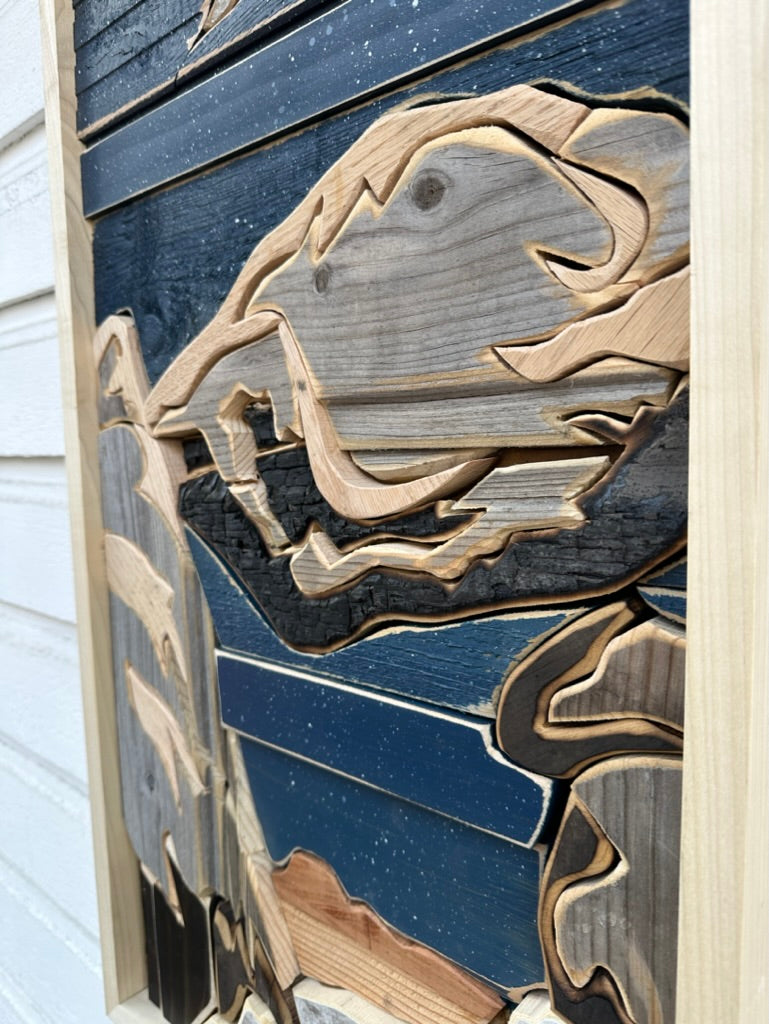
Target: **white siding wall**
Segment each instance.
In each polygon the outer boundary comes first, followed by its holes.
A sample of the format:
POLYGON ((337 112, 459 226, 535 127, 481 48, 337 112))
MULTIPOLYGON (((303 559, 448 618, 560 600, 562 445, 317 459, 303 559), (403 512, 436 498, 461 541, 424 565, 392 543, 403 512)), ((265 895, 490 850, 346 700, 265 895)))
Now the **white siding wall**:
POLYGON ((37 0, 0 0, 0 902, 3 922, 0 932, 0 1024, 104 1024, 103 1004, 75 628, 53 284, 53 269, 42 94, 37 0))

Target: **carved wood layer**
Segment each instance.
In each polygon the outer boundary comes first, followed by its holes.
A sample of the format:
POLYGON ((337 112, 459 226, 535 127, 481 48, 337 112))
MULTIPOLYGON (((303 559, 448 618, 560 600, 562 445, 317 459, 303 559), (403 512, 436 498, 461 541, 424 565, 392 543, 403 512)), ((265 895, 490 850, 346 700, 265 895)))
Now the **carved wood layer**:
MULTIPOLYGON (((111 317, 94 340, 102 387, 102 478, 125 820, 144 871, 149 959, 158 1000, 172 1024, 190 1024, 215 1004, 225 1020, 266 1024, 489 1023, 505 1015, 505 1001, 548 983, 549 1006, 531 1001, 522 1021, 556 1012, 573 1024, 671 1024, 674 1012, 678 803, 683 723, 684 631, 662 606, 671 580, 652 573, 685 546, 688 382, 688 145, 685 127, 672 115, 588 104, 525 85, 494 94, 398 111, 376 122, 253 252, 215 317, 150 388, 131 320, 111 317), (369 632, 409 622, 437 631, 437 624, 519 608, 535 618, 561 604, 565 611, 509 655, 481 709, 460 702, 464 715, 371 692, 387 682, 349 677, 341 656, 369 632), (219 607, 223 588, 239 622, 234 634, 247 650, 218 655, 206 598, 219 607), (569 794, 538 892, 544 978, 534 922, 542 827, 559 804, 553 793, 569 794), (169 951, 190 941, 181 961, 208 965, 196 993, 169 951), (470 934, 472 903, 483 911, 485 934, 470 934), (465 715, 496 715, 497 750, 488 725, 465 715), (438 894, 442 878, 463 891, 438 894), (472 849, 475 864, 451 862, 472 849), (369 886, 366 873, 393 873, 369 886), (351 990, 332 997, 322 985, 351 990)), ((440 703, 428 686, 412 695, 440 703)))

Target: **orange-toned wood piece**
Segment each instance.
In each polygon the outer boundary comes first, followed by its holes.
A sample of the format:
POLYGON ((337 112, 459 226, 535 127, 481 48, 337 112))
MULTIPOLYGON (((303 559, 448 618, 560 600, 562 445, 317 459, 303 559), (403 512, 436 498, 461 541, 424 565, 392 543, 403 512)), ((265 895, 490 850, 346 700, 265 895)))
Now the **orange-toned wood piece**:
POLYGON ((394 1015, 412 1024, 488 1024, 504 1006, 495 993, 437 953, 403 936, 391 928, 364 903, 350 899, 331 868, 319 858, 302 850, 294 853, 286 867, 276 870, 273 881, 284 910, 302 971, 327 984, 350 988, 394 1015))

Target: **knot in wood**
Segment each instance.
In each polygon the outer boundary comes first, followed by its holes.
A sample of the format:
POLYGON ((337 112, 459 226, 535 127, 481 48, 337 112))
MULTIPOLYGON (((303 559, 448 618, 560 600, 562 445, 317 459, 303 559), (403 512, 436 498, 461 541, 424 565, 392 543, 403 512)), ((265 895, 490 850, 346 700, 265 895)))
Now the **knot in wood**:
POLYGON ((413 182, 410 189, 412 200, 418 209, 425 211, 435 208, 441 201, 447 188, 448 183, 446 177, 433 170, 421 172, 413 182))

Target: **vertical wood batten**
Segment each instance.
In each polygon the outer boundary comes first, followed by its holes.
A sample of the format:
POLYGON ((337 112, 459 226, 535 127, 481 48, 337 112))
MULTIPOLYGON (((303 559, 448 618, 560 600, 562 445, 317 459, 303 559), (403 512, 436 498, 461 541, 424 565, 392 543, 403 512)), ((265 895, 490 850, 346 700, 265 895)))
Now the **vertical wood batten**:
POLYGON ((769 959, 769 810, 767 604, 769 580, 769 400, 768 215, 767 2, 727 4, 724 0, 701 0, 693 6, 692 191, 692 398, 690 486, 690 592, 681 893, 679 934, 678 1023, 766 1020, 769 959))
POLYGON ((107 592, 103 559, 97 448, 96 383, 92 362, 94 319, 91 233, 82 213, 79 158, 81 147, 76 138, 72 7, 68 0, 40 0, 47 135, 53 223, 56 296, 61 358, 64 423, 86 741, 106 1004, 108 1012, 146 985, 143 951, 143 930, 136 863, 122 819, 112 675, 107 592))

